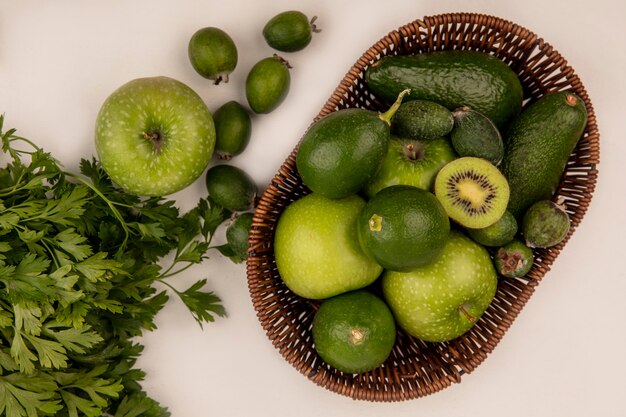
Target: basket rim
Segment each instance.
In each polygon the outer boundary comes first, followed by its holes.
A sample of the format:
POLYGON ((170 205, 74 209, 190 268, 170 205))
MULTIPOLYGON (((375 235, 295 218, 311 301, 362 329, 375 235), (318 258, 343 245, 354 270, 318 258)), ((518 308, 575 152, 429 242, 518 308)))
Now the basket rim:
MULTIPOLYGON (((443 363, 448 373, 433 381, 431 385, 399 393, 381 393, 380 397, 367 392, 363 394, 354 383, 350 386, 336 382, 330 384, 325 379, 326 369, 309 369, 304 362, 299 362, 272 331, 272 325, 264 321, 261 310, 262 300, 258 297, 254 282, 259 264, 265 262, 265 257, 258 257, 258 252, 263 243, 257 230, 268 226, 263 212, 257 208, 254 213, 252 229, 249 238, 250 247, 247 262, 247 275, 249 292, 258 318, 267 336, 286 361, 318 385, 345 396, 372 401, 400 401, 429 395, 460 381, 462 375, 470 373, 486 359, 503 337, 526 304, 584 216, 595 190, 599 160, 599 134, 594 109, 580 78, 559 52, 533 32, 512 21, 486 14, 466 12, 462 13, 443 13, 416 19, 397 28, 381 38, 360 56, 340 81, 311 123, 338 109, 338 103, 346 103, 345 91, 362 79, 362 75, 371 62, 403 42, 408 35, 426 30, 429 50, 451 49, 441 45, 442 37, 433 38, 432 33, 448 25, 475 25, 486 31, 495 30, 523 39, 528 49, 523 53, 526 59, 538 51, 550 57, 557 57, 559 74, 566 74, 568 82, 584 102, 588 112, 588 119, 584 135, 588 140, 592 153, 581 172, 587 180, 584 185, 588 194, 582 205, 576 206, 569 234, 563 242, 551 249, 542 252, 541 262, 542 268, 534 272, 525 284, 517 304, 503 317, 504 325, 495 329, 492 337, 466 366, 461 366, 457 363, 443 363)), ((299 144, 299 140, 260 197, 260 207, 271 209, 271 203, 275 191, 271 188, 288 176, 290 170, 295 169, 295 157, 299 144)), ((453 341, 445 345, 453 351, 460 349, 453 341)), ((376 370, 366 374, 365 381, 374 374, 376 370)), ((515 280, 502 285, 519 285, 515 280)))

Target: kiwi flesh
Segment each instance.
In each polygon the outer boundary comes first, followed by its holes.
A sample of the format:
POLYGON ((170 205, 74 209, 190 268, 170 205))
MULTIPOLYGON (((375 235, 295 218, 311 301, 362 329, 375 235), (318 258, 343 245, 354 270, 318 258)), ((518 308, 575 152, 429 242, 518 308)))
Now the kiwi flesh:
POLYGON ((464 227, 477 229, 487 227, 498 221, 506 211, 510 192, 507 180, 495 166, 485 159, 474 157, 463 157, 451 161, 440 170, 435 180, 435 194, 444 207, 449 217, 464 227))

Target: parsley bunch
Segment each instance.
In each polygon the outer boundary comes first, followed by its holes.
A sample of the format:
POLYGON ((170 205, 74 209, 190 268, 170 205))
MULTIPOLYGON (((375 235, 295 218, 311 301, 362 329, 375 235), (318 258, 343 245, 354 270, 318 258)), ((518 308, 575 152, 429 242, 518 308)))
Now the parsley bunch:
POLYGON ((202 291, 207 279, 201 279, 184 291, 177 290, 167 279, 206 259, 212 236, 231 213, 202 198, 194 209, 182 215, 172 202, 161 198, 141 198, 127 193, 114 185, 95 159, 81 161, 79 174, 67 173, 54 158, 27 139, 15 135, 15 128, 2 133, 3 116, 0 116, 1 155, 0 163, 0 414, 8 417, 65 416, 161 417, 170 414, 143 391, 139 383, 145 374, 134 365, 143 348, 134 338, 146 330, 153 330, 155 316, 168 300, 167 292, 155 290, 155 282, 164 284, 180 297, 200 325, 226 313, 215 293, 202 291), (172 260, 168 268, 160 266, 166 256, 172 260))

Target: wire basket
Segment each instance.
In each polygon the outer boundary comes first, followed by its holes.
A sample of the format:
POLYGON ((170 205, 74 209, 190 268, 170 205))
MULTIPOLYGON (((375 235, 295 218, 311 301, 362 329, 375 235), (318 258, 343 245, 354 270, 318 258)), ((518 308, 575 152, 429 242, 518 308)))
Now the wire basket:
POLYGON ((490 306, 469 332, 449 342, 429 343, 414 338, 399 330, 392 353, 383 365, 369 372, 358 374, 345 374, 327 365, 316 353, 312 339, 312 320, 320 301, 306 300, 294 294, 283 284, 276 267, 273 251, 274 232, 278 218, 287 205, 309 193, 297 173, 295 161, 297 146, 282 165, 261 198, 255 212, 249 240, 251 245, 247 265, 248 288, 259 320, 268 337, 287 362, 316 384, 339 394, 361 400, 376 401, 399 401, 421 397, 438 391, 460 381, 463 375, 472 372, 496 346, 521 311, 584 216, 595 188, 599 158, 599 136, 593 107, 579 78, 561 55, 534 33, 512 22, 488 15, 465 13, 453 13, 426 17, 407 24, 383 37, 364 53, 346 74, 314 120, 340 109, 358 107, 384 111, 386 104, 376 98, 364 81, 365 69, 384 56, 412 54, 443 50, 478 50, 494 55, 506 63, 517 73, 524 88, 524 102, 533 101, 550 92, 568 90, 575 92, 585 103, 588 113, 586 129, 569 160, 555 197, 564 200, 571 222, 570 232, 564 241, 552 248, 535 250, 535 260, 532 270, 523 278, 499 280, 497 293, 490 306))

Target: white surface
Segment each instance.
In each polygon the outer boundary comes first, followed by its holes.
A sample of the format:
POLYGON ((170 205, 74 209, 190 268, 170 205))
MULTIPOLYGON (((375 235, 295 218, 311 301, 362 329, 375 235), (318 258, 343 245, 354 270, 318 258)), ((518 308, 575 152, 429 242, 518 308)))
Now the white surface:
MULTIPOLYGON (((70 169, 77 169, 79 157, 89 157, 95 152, 93 142, 94 120, 102 102, 116 87, 138 76, 168 75, 187 83, 204 98, 212 111, 231 98, 245 103, 243 88, 246 72, 259 59, 272 54, 259 33, 265 22, 276 13, 295 8, 317 17, 321 31, 306 50, 285 56, 293 65, 291 90, 286 101, 273 114, 254 117, 252 142, 246 152, 231 162, 245 168, 264 188, 337 84, 361 53, 386 33, 414 19, 441 12, 470 11, 491 14, 512 20, 539 34, 565 56, 581 78, 594 104, 601 133, 601 161, 597 190, 586 217, 518 319, 490 357, 461 383, 425 398, 390 405, 354 401, 317 387, 285 362, 266 337, 258 323, 247 292, 244 266, 235 266, 217 256, 180 278, 181 289, 198 277, 209 277, 208 287, 221 295, 230 316, 200 329, 178 300, 173 300, 158 316, 158 330, 145 336, 146 350, 139 363, 149 374, 144 384, 149 393, 168 407, 174 417, 233 416, 418 416, 625 416, 626 364, 622 357, 626 339, 626 273, 619 263, 624 257, 625 215, 623 156, 626 152, 623 135, 626 61, 622 26, 626 11, 623 0, 571 1, 455 1, 449 0, 355 1, 268 1, 91 1, 21 1, 0 1, 0 112, 6 113, 5 127, 16 127, 19 134, 31 138, 51 152, 70 169), (229 84, 215 87, 194 72, 186 56, 187 41, 195 30, 205 26, 218 26, 230 33, 240 49, 240 62, 229 84)), ((175 196, 183 209, 190 208, 205 191, 201 180, 175 196)))

